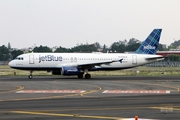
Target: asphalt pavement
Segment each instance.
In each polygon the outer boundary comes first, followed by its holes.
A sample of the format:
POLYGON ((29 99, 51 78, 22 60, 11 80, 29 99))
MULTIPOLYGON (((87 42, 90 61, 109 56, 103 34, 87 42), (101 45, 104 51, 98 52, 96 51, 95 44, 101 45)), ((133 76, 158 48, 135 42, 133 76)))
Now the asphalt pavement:
POLYGON ((180 120, 180 76, 169 76, 153 77, 119 76, 99 77, 95 77, 91 79, 77 79, 76 77, 48 76, 34 77, 33 79, 29 79, 26 77, 13 77, 8 76, 6 77, 0 77, 0 120, 33 120, 59 120, 63 119, 68 120, 98 120, 96 119, 105 120, 132 120, 135 116, 139 116, 139 120, 143 118, 143 119, 172 120, 180 120))

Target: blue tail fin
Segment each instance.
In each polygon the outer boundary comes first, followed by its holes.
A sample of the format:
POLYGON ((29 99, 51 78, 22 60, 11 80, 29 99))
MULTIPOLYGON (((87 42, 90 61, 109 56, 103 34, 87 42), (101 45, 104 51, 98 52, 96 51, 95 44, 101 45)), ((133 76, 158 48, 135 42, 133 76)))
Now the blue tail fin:
POLYGON ((157 53, 160 38, 162 29, 154 29, 146 39, 136 51, 135 53, 140 54, 156 54, 156 51, 157 53))

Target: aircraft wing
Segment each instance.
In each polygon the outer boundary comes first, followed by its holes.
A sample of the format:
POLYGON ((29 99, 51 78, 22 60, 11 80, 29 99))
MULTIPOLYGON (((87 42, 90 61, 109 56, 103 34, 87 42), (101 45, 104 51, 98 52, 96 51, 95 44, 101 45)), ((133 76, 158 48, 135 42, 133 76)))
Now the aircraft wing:
POLYGON ((122 60, 124 59, 122 59, 118 60, 106 61, 100 62, 88 63, 78 64, 77 67, 84 68, 84 67, 87 68, 85 67, 89 68, 90 67, 91 68, 95 66, 99 66, 103 64, 109 64, 114 62, 118 62, 122 63, 122 60))
POLYGON ((118 62, 122 63, 122 60, 124 59, 119 59, 121 60, 113 60, 105 61, 93 62, 78 64, 74 63, 70 63, 62 65, 58 66, 60 65, 56 66, 57 67, 70 66, 80 68, 88 68, 86 69, 91 68, 93 68, 95 66, 99 66, 103 64, 109 64, 114 62, 118 62))

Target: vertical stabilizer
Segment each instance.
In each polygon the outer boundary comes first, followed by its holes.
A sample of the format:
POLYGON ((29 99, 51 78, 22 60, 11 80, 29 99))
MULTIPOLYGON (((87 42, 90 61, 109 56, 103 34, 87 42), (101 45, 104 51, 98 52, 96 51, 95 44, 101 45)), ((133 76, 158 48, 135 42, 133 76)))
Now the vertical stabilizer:
POLYGON ((135 53, 140 54, 156 54, 156 53, 158 49, 159 42, 162 30, 163 29, 154 29, 146 39, 136 51, 135 53))

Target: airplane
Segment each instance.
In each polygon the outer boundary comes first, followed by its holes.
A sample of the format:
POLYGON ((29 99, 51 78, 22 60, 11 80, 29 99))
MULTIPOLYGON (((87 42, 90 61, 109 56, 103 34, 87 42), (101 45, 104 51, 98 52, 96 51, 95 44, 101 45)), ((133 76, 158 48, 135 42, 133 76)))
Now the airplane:
POLYGON ((91 78, 89 71, 111 70, 119 70, 131 68, 144 65, 150 63, 162 60, 164 59, 164 57, 160 55, 155 55, 158 48, 159 41, 161 34, 162 29, 154 29, 150 34, 135 52, 130 54, 122 53, 29 53, 20 55, 10 62, 9 65, 11 68, 23 70, 28 70, 30 71, 30 75, 28 76, 29 80, 33 78, 32 74, 35 70, 39 71, 42 70, 47 71, 51 71, 53 75, 64 75, 66 76, 77 75, 78 78, 83 78, 84 76, 87 80, 91 78))

